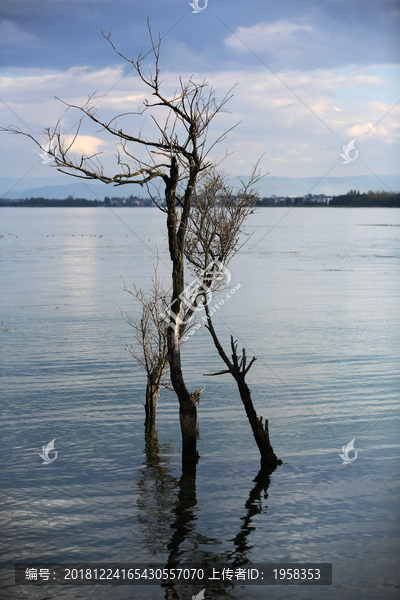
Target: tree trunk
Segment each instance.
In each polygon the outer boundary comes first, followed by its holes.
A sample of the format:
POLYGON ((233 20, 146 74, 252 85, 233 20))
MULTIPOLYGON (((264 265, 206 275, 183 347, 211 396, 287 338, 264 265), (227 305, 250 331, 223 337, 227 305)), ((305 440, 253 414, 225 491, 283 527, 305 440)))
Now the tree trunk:
POLYGON ((262 424, 262 417, 258 418, 252 402, 250 390, 245 382, 243 375, 239 374, 235 378, 237 382, 241 398, 244 405, 247 416, 253 432, 254 437, 261 455, 261 469, 274 470, 278 465, 282 464, 282 461, 278 459, 273 450, 269 437, 268 424, 268 420, 265 418, 265 425, 262 424))
POLYGON ((156 428, 155 417, 155 413, 148 416, 146 412, 145 429, 145 451, 147 460, 149 465, 155 464, 159 464, 160 461, 159 452, 158 433, 156 428))
POLYGON ((176 204, 176 190, 179 179, 179 169, 177 161, 174 156, 171 161, 170 176, 166 182, 166 200, 168 212, 167 222, 169 249, 173 268, 172 273, 173 293, 172 291, 170 323, 167 334, 167 342, 171 381, 175 392, 178 396, 180 409, 180 421, 182 436, 182 465, 190 469, 197 463, 198 459, 196 430, 197 426, 197 409, 184 382, 181 366, 179 335, 180 331, 180 320, 182 309, 182 302, 181 298, 184 291, 184 267, 183 262, 184 258, 183 247, 187 220, 190 209, 191 189, 195 182, 196 172, 191 168, 190 180, 187 186, 182 214, 178 228, 178 218, 176 204))
POLYGON ((178 396, 179 402, 179 408, 180 422, 182 437, 182 464, 183 468, 192 469, 197 463, 199 456, 197 450, 197 437, 196 433, 197 427, 197 411, 196 406, 184 382, 181 367, 179 341, 169 338, 175 338, 175 331, 170 327, 167 334, 169 342, 168 342, 170 365, 170 376, 174 389, 178 396))
POLYGON ((157 402, 157 398, 159 391, 159 386, 150 378, 148 378, 146 390, 146 398, 145 407, 146 423, 149 422, 155 421, 156 413, 157 402))

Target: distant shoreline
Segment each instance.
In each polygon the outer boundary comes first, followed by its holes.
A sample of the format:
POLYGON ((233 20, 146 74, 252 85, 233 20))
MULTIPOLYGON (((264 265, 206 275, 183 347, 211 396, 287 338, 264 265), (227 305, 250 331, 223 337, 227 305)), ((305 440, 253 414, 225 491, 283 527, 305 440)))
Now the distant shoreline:
MULTIPOLYGON (((335 205, 334 204, 330 205, 315 203, 302 203, 300 204, 291 204, 287 205, 283 204, 263 205, 258 206, 255 208, 280 208, 284 207, 303 208, 365 208, 400 208, 400 203, 392 204, 361 204, 355 205, 351 204, 335 205)), ((99 202, 97 205, 91 203, 70 205, 62 204, 60 200, 58 203, 42 205, 36 204, 34 205, 14 202, 10 203, 4 203, 0 202, 0 207, 5 208, 12 208, 16 207, 27 208, 48 208, 52 207, 59 208, 141 208, 156 208, 155 206, 151 207, 114 206, 108 207, 104 206, 104 203, 99 202)))
MULTIPOLYGON (((284 206, 291 207, 333 207, 364 208, 368 207, 387 208, 400 208, 400 193, 388 192, 370 192, 361 194, 354 190, 352 190, 345 195, 327 197, 323 194, 314 196, 310 194, 304 197, 270 197, 258 198, 255 204, 256 208, 284 206)), ((104 201, 98 200, 90 200, 83 198, 48 199, 42 197, 25 199, 12 200, 0 199, 0 207, 91 207, 134 208, 139 207, 152 208, 156 207, 150 198, 131 197, 127 198, 105 198, 104 201)))

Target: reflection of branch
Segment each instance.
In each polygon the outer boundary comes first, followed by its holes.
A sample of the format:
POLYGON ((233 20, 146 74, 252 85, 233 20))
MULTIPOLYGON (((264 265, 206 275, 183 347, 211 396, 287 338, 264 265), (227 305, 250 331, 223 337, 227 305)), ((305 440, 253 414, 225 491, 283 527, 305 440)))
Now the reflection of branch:
MULTIPOLYGON (((196 483, 196 466, 191 469, 185 467, 179 480, 172 476, 169 466, 161 456, 157 430, 153 421, 147 425, 145 435, 145 449, 146 459, 143 466, 143 476, 139 483, 141 493, 138 501, 139 513, 138 521, 145 526, 145 540, 151 553, 155 556, 168 554, 164 568, 181 568, 185 563, 200 566, 205 569, 218 565, 237 567, 250 562, 249 552, 252 547, 249 542, 249 537, 254 528, 252 524, 254 517, 262 512, 262 495, 267 499, 271 471, 261 469, 254 480, 254 486, 250 491, 245 506, 245 512, 240 529, 232 540, 234 547, 233 551, 220 553, 203 548, 220 544, 219 540, 196 532, 196 508, 197 504, 196 483), (171 514, 174 518, 171 524, 171 514)), ((233 584, 227 580, 209 582, 207 590, 220 598, 236 598, 233 584)), ((160 583, 165 592, 165 600, 180 600, 181 594, 179 583, 172 580, 160 583)), ((187 595, 197 591, 188 584, 185 588, 187 595)))
MULTIPOLYGON (((170 506, 174 503, 176 494, 177 480, 171 473, 170 465, 160 455, 160 446, 154 418, 146 421, 145 436, 145 451, 146 459, 143 465, 142 476, 138 484, 140 492, 137 503, 139 509, 138 520, 142 526, 143 540, 152 555, 161 557, 164 553, 169 537, 170 506)), ((163 452, 165 456, 165 447, 163 452)))
POLYGON ((178 564, 179 559, 184 552, 179 548, 193 530, 194 508, 197 504, 196 491, 196 465, 190 472, 183 472, 179 484, 178 501, 174 510, 176 518, 175 522, 171 525, 171 529, 175 531, 167 547, 170 551, 168 563, 172 565, 178 564))
POLYGON ((270 472, 265 470, 261 469, 253 481, 256 483, 250 492, 248 499, 245 504, 247 512, 241 519, 243 522, 239 533, 232 539, 235 547, 234 551, 226 555, 227 560, 233 560, 233 565, 239 564, 241 565, 250 561, 245 555, 252 547, 248 542, 248 537, 255 527, 251 525, 253 517, 258 514, 262 513, 263 509, 261 497, 262 492, 264 492, 264 499, 268 498, 268 490, 270 483, 270 472))
MULTIPOLYGON (((195 507, 197 503, 196 490, 196 464, 191 469, 183 465, 182 474, 179 483, 178 501, 173 511, 176 518, 171 527, 173 534, 167 547, 169 552, 166 568, 181 567, 183 563, 189 563, 199 565, 204 568, 216 564, 222 564, 224 559, 222 554, 197 549, 199 545, 209 545, 218 543, 219 541, 195 532, 195 524, 196 520, 195 507), (193 539, 189 551, 187 541, 193 539)), ((209 584, 207 589, 211 592, 216 592, 220 598, 224 597, 235 598, 227 588, 231 588, 232 584, 228 581, 216 581, 209 584)), ((173 580, 160 584, 166 588, 166 600, 180 599, 178 590, 173 580)))

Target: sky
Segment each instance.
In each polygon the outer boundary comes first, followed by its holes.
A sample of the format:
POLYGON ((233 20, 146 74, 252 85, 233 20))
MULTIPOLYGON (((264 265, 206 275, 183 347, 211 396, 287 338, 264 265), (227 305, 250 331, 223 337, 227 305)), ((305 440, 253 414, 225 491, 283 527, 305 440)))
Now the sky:
MULTIPOLYGON (((0 127, 18 126, 44 142, 43 130, 60 122, 61 128, 70 136, 80 116, 77 111, 67 110, 59 99, 82 106, 89 95, 96 93, 98 114, 103 120, 135 110, 149 94, 130 64, 117 55, 101 33, 111 29, 111 39, 119 51, 130 59, 150 50, 148 18, 154 35, 162 37, 160 66, 164 89, 170 95, 176 88, 180 77, 200 82, 205 78, 220 99, 235 85, 226 112, 216 117, 209 135, 216 137, 234 125, 238 124, 214 150, 211 157, 218 161, 228 154, 221 166, 232 176, 249 174, 254 163, 261 158, 261 171, 271 176, 288 178, 376 176, 376 189, 385 189, 385 176, 399 174, 400 108, 399 63, 400 2, 392 0, 283 0, 279 2, 260 0, 207 0, 197 0, 198 13, 187 0, 11 0, 1 0, 0 16, 0 127), (344 162, 343 147, 353 140, 354 149, 347 153, 353 160, 344 162)), ((2 192, 58 183, 70 183, 71 179, 40 159, 38 147, 29 139, 1 132, 0 137, 0 183, 2 192)), ((102 132, 85 119, 73 153, 99 151, 107 174, 115 172, 116 139, 102 132)), ((122 118, 121 122, 132 134, 142 128, 149 137, 154 134, 151 122, 137 115, 122 118)), ((144 63, 152 69, 151 55, 144 63)), ((138 193, 130 186, 129 193, 138 193)))

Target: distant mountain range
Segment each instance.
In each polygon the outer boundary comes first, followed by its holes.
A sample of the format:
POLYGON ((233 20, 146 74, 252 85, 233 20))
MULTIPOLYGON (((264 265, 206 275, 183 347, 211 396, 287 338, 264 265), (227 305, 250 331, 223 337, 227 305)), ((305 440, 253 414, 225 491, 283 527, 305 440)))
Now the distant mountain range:
MULTIPOLYGON (((306 178, 291 178, 268 176, 260 183, 260 197, 281 196, 303 196, 309 193, 316 194, 324 193, 328 196, 345 194, 352 189, 362 192, 375 191, 400 191, 400 175, 379 175, 379 178, 373 175, 366 175, 351 177, 326 177, 322 179, 318 177, 306 178)), ((126 185, 118 187, 114 187, 99 183, 78 181, 69 183, 60 183, 65 181, 65 177, 61 177, 57 185, 57 178, 52 177, 48 185, 43 186, 43 180, 38 178, 31 178, 28 183, 32 186, 27 189, 23 187, 23 183, 14 178, 4 178, 0 180, 0 197, 11 200, 35 197, 41 197, 49 199, 66 199, 69 195, 76 198, 97 199, 103 201, 105 196, 120 198, 132 195, 142 197, 148 197, 147 190, 136 185, 126 185)), ((235 177, 230 182, 235 185, 235 177)))

